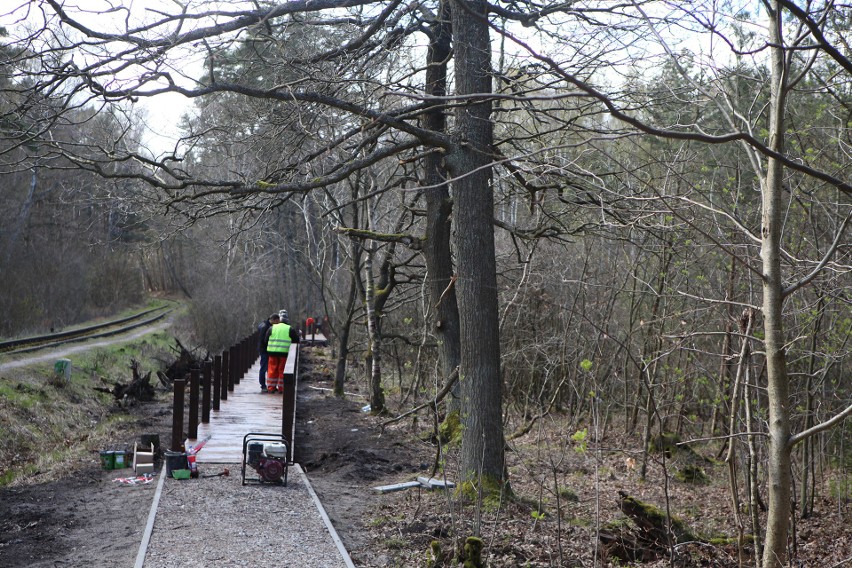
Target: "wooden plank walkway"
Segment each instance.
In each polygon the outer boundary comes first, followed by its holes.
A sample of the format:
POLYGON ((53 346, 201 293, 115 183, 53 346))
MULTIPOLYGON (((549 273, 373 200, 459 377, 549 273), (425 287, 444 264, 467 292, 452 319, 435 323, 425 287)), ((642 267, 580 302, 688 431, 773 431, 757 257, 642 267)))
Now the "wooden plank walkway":
POLYGON ((252 483, 243 485, 238 471, 243 459, 242 446, 245 435, 254 431, 280 435, 283 428, 289 427, 291 438, 295 429, 295 390, 298 386, 298 350, 288 358, 285 368, 285 389, 292 389, 290 402, 281 394, 261 394, 259 383, 259 360, 254 363, 221 403, 218 411, 210 410, 210 422, 198 424, 197 438, 187 441, 190 445, 210 437, 196 457, 197 464, 209 464, 202 471, 201 479, 182 481, 167 479, 165 464, 134 568, 177 566, 189 568, 212 566, 298 566, 306 568, 356 568, 304 472, 298 464, 292 464, 287 486, 252 483), (231 475, 221 476, 226 466, 235 466, 231 475), (285 414, 292 423, 284 423, 285 414), (171 489, 163 491, 167 483, 171 489))
POLYGON ((321 333, 314 333, 316 334, 308 335, 304 336, 301 340, 303 343, 310 344, 327 344, 327 338, 321 333))
MULTIPOLYGON (((199 423, 197 439, 190 439, 188 444, 193 445, 209 436, 210 438, 198 453, 196 459, 197 463, 242 464, 242 447, 244 436, 252 432, 261 432, 279 435, 282 434, 283 398, 281 394, 261 394, 258 378, 260 366, 259 358, 228 394, 228 399, 221 401, 220 410, 210 410, 210 423, 199 423)), ((284 373, 293 373, 295 365, 295 357, 289 357, 284 373)))

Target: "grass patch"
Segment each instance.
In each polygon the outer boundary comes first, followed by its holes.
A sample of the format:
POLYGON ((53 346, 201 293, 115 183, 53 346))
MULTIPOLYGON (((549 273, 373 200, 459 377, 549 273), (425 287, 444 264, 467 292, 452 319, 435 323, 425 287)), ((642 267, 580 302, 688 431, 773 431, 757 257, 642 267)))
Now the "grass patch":
POLYGON ((385 539, 382 543, 383 546, 389 549, 395 550, 399 550, 404 549, 408 546, 408 541, 401 538, 396 537, 394 538, 385 539))
POLYGON ((129 383, 132 376, 131 359, 139 360, 141 373, 163 369, 174 357, 172 349, 175 340, 166 333, 161 332, 126 342, 71 354, 72 368, 70 381, 56 380, 52 362, 35 364, 7 371, 0 375, 0 436, 3 440, 0 450, 0 485, 9 485, 31 478, 38 473, 38 481, 47 481, 66 475, 70 468, 82 462, 98 459, 98 451, 116 442, 116 432, 127 430, 122 426, 135 420, 126 410, 117 408, 111 395, 95 391, 93 387, 110 387, 116 382, 129 383))
POLYGON ((579 497, 576 492, 569 488, 565 487, 560 487, 558 492, 560 498, 563 502, 570 503, 579 503, 579 497))

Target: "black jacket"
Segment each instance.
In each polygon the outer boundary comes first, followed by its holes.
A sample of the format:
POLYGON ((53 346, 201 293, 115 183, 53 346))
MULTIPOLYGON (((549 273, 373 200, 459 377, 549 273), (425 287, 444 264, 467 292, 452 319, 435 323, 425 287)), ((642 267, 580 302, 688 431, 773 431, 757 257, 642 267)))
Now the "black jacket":
POLYGON ((257 348, 259 354, 265 354, 266 352, 267 338, 268 332, 272 325, 268 319, 258 324, 258 343, 257 348))

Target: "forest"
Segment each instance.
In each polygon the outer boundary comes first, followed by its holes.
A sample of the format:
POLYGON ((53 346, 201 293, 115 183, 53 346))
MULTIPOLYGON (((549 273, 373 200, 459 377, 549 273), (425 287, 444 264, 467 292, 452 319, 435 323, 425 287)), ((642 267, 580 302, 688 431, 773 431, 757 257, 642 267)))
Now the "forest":
POLYGON ((339 0, 146 2, 34 0, 7 3, 0 14, 0 259, 0 337, 53 330, 125 308, 153 294, 185 297, 198 343, 216 351, 241 337, 274 310, 287 309, 293 322, 323 317, 336 359, 334 390, 342 397, 348 381, 366 384, 373 414, 392 416, 426 402, 446 429, 457 428, 457 471, 469 498, 512 491, 505 450, 515 438, 556 419, 563 424, 562 444, 604 449, 608 431, 625 432, 642 479, 659 458, 654 445, 703 443, 726 467, 732 533, 753 535, 753 565, 769 568, 792 565, 790 542, 796 518, 806 518, 827 495, 847 507, 852 491, 850 344, 852 333, 852 182, 852 12, 831 1, 690 2, 589 0, 543 3, 527 0, 339 0), (179 124, 165 124, 156 104, 167 95, 186 104, 179 124))

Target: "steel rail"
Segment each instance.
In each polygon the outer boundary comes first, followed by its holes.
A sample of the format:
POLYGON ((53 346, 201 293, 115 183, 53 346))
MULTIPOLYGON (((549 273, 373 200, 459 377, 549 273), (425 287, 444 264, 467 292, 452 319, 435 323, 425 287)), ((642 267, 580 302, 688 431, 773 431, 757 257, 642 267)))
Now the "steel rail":
POLYGON ((119 334, 151 323, 161 319, 174 310, 174 307, 163 306, 143 311, 131 316, 112 321, 68 331, 40 336, 36 336, 0 342, 0 352, 7 355, 24 353, 54 347, 68 343, 77 342, 119 334), (166 310, 153 317, 127 325, 122 325, 161 310, 166 310), (116 326, 122 326, 116 329, 108 329, 116 326))

